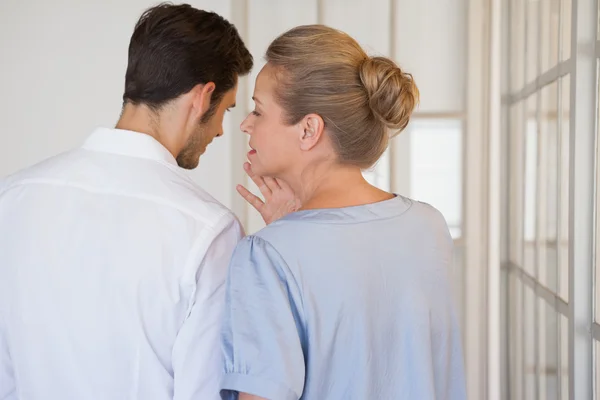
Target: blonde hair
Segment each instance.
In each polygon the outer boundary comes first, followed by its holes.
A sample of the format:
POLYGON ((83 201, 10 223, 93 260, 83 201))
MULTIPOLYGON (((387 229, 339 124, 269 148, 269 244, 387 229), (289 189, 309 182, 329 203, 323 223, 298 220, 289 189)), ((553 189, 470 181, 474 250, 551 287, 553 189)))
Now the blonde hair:
POLYGON ((390 137, 400 132, 407 126, 410 116, 418 101, 419 93, 411 74, 404 72, 390 59, 383 57, 369 57, 356 41, 345 33, 323 25, 308 25, 294 28, 284 33, 272 42, 266 53, 266 61, 278 70, 277 77, 276 99, 285 111, 287 124, 297 124, 305 116, 312 113, 320 115, 335 146, 340 162, 366 168, 371 167, 385 151, 390 137))

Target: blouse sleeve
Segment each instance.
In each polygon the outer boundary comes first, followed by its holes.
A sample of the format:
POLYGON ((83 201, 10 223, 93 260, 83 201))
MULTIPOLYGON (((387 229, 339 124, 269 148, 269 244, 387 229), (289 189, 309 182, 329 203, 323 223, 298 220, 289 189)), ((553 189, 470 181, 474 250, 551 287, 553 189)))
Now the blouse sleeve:
POLYGON ((225 369, 221 389, 221 399, 237 399, 239 393, 246 393, 272 400, 298 400, 302 394, 305 376, 305 362, 301 339, 303 330, 302 301, 299 288, 285 261, 270 243, 258 237, 245 237, 238 245, 231 260, 226 290, 226 307, 222 335, 222 348, 225 359, 225 369))

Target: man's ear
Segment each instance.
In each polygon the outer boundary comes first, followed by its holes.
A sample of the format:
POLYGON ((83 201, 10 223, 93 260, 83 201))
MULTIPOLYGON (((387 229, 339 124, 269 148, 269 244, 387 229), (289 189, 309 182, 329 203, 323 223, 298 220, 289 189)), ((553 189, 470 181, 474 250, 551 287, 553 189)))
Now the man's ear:
POLYGON ((192 90, 194 92, 193 101, 193 106, 194 112, 196 117, 200 117, 206 113, 210 107, 212 95, 214 91, 216 86, 213 82, 209 82, 205 84, 199 84, 195 86, 192 90))
POLYGON ((300 133, 300 143, 301 149, 307 151, 312 149, 318 143, 322 136, 324 131, 324 122, 321 116, 317 114, 309 114, 303 118, 299 125, 300 133))

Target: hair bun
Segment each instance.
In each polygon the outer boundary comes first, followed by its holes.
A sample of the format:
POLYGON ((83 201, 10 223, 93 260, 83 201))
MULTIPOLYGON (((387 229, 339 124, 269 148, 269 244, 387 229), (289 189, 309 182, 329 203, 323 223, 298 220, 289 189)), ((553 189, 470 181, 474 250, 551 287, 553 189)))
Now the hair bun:
POLYGON ((384 57, 371 57, 364 60, 359 67, 359 73, 361 81, 366 90, 370 107, 374 115, 389 128, 401 130, 406 127, 413 111, 419 100, 419 92, 411 74, 403 72, 392 60, 384 57))

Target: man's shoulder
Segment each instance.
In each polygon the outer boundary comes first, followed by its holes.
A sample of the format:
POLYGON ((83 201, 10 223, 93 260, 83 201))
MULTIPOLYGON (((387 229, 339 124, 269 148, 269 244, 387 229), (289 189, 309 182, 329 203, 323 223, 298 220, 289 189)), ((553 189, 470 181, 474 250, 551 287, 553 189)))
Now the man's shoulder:
POLYGON ((22 191, 37 190, 39 185, 65 188, 56 195, 72 193, 69 189, 82 191, 103 196, 110 195, 137 199, 142 202, 154 203, 158 206, 175 209, 207 227, 215 227, 225 221, 232 223, 238 221, 234 213, 204 189, 183 171, 176 168, 142 159, 122 158, 100 153, 90 153, 77 148, 51 157, 14 173, 0 180, 0 198, 14 188, 20 187, 22 191))
POLYGON ((240 225, 239 221, 236 215, 227 207, 208 193, 200 186, 194 182, 189 182, 185 185, 187 190, 182 191, 182 195, 179 200, 179 204, 191 213, 194 218, 217 230, 229 225, 234 224, 240 225))
POLYGON ((183 171, 178 171, 172 170, 170 174, 169 184, 157 192, 157 195, 165 198, 173 206, 188 214, 195 219, 209 226, 215 227, 221 224, 228 224, 238 222, 236 215, 220 201, 210 194, 200 185, 196 182, 183 171))
POLYGON ((47 158, 31 165, 18 170, 0 179, 0 195, 12 187, 17 186, 38 180, 48 179, 57 171, 63 167, 65 163, 69 163, 72 158, 74 150, 70 150, 47 158))

